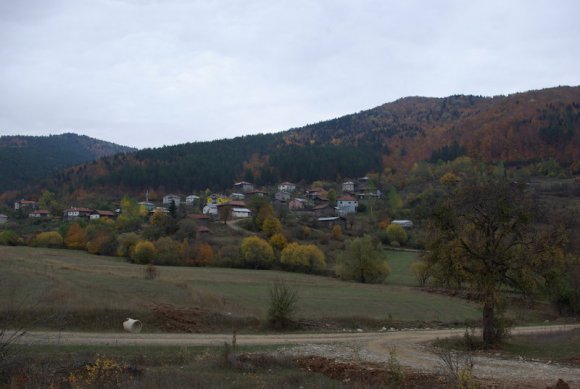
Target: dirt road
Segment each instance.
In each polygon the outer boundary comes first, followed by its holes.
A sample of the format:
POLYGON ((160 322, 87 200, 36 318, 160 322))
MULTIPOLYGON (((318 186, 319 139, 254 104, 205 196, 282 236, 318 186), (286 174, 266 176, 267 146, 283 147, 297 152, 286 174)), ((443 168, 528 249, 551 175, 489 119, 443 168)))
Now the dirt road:
MULTIPOLYGON (((376 362, 386 362, 392 349, 396 349, 396 354, 402 366, 416 370, 427 372, 436 372, 441 370, 440 360, 425 343, 440 338, 463 334, 464 330, 460 329, 447 330, 394 331, 363 333, 278 334, 270 335, 237 335, 237 345, 288 345, 282 352, 297 355, 314 355, 345 360, 354 360, 376 362)), ((20 343, 26 344, 79 345, 166 345, 218 346, 232 341, 232 334, 158 334, 50 332, 29 332, 19 339, 20 343)), ((483 357, 475 356, 473 360, 474 364, 474 374, 477 378, 498 380, 508 385, 515 384, 541 388, 553 385, 560 377, 572 386, 580 388, 580 369, 543 362, 483 357)), ((580 328, 580 324, 564 326, 549 326, 521 327, 513 329, 512 334, 518 334, 570 330, 576 328, 580 328)))

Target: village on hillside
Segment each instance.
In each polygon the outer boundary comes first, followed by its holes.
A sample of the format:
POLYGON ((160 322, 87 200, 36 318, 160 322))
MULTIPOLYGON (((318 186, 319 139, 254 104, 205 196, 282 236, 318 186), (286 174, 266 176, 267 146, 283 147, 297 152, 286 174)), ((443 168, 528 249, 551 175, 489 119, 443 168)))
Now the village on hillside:
MULTIPOLYGON (((156 213, 175 214, 179 208, 189 217, 203 223, 201 231, 208 232, 207 223, 213 221, 251 218, 253 211, 247 206, 247 201, 257 197, 269 201, 277 212, 290 212, 297 215, 307 215, 314 218, 319 226, 331 228, 336 224, 346 227, 348 217, 359 211, 359 202, 371 199, 380 199, 383 195, 381 191, 368 184, 369 177, 362 177, 357 179, 342 181, 338 195, 334 189, 327 190, 319 186, 312 186, 300 191, 296 184, 287 181, 278 184, 274 190, 259 188, 252 183, 244 181, 235 182, 229 194, 217 193, 180 195, 173 193, 165 194, 160 201, 152 201, 146 191, 143 200, 137 203, 150 216, 156 213)), ((65 208, 61 215, 54 215, 50 210, 40 208, 38 200, 20 199, 14 203, 14 210, 19 217, 35 220, 61 220, 67 222, 82 219, 89 220, 114 219, 122 212, 121 208, 102 210, 85 207, 81 204, 65 208)), ((390 222, 406 228, 413 227, 413 222, 409 220, 394 220, 390 222)), ((6 223, 9 219, 7 215, 1 214, 0 223, 6 223)))

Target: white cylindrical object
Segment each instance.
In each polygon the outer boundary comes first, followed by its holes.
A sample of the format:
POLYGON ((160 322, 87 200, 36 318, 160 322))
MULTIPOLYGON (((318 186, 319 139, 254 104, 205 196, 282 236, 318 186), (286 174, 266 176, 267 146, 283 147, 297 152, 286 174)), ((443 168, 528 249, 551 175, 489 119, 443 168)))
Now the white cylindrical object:
POLYGON ((123 326, 126 331, 133 333, 140 333, 142 329, 142 325, 141 321, 134 319, 128 318, 123 322, 123 326))

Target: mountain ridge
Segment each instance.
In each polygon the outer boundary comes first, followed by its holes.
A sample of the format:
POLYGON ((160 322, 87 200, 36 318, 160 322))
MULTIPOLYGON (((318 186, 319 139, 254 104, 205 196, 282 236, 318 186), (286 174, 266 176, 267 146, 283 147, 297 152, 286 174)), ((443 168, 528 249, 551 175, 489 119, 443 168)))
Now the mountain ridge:
POLYGON ((65 133, 53 135, 43 136, 9 135, 0 136, 0 191, 15 190, 24 188, 32 182, 46 178, 52 174, 65 168, 119 153, 132 152, 136 149, 89 137, 72 133, 65 133))
POLYGON ((490 97, 462 95, 436 98, 416 96, 402 98, 367 110, 272 134, 249 135, 206 142, 196 142, 141 150, 128 154, 119 154, 59 172, 49 185, 70 191, 82 188, 89 190, 105 190, 117 193, 139 193, 148 188, 173 191, 225 190, 239 179, 266 185, 282 180, 313 182, 320 179, 335 180, 340 177, 355 177, 371 172, 381 173, 395 169, 405 170, 422 161, 450 160, 464 154, 478 162, 492 164, 498 163, 523 164, 552 158, 565 166, 577 164, 580 159, 580 87, 564 86, 490 97))

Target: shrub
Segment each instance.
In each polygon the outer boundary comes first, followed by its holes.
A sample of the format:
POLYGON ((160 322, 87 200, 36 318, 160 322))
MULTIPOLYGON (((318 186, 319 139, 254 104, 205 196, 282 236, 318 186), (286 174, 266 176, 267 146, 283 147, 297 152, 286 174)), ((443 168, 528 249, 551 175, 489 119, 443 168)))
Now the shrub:
POLYGON ((270 239, 270 244, 273 248, 279 252, 283 250, 288 244, 288 241, 284 234, 280 233, 275 233, 270 239))
POLYGON ((272 247, 264 240, 256 236, 251 236, 244 239, 241 244, 241 250, 242 262, 244 266, 257 269, 264 268, 271 268, 275 258, 272 247))
POLYGON ((49 231, 47 232, 42 232, 37 235, 34 240, 34 245, 40 247, 59 248, 63 247, 63 238, 58 232, 54 231, 49 231))
POLYGON ((135 233, 126 233, 119 235, 118 239, 119 244, 117 250, 117 255, 123 257, 127 257, 132 258, 135 247, 139 240, 139 236, 135 233))
POLYGON ((214 255, 212 247, 207 243, 203 243, 195 245, 195 255, 194 264, 198 266, 205 266, 211 264, 213 261, 214 255))
POLYGON ((270 303, 268 313, 268 321, 271 327, 278 329, 283 329, 288 327, 292 322, 292 317, 296 311, 298 300, 298 294, 297 290, 283 283, 275 283, 270 290, 270 303))
POLYGON ((403 227, 397 224, 391 224, 387 227, 386 231, 387 237, 392 246, 394 242, 398 242, 399 244, 403 244, 407 241, 408 237, 406 232, 403 227))
POLYGON ((19 242, 19 238, 17 234, 14 231, 10 230, 5 230, 1 232, 0 233, 0 245, 15 246, 17 246, 19 242))
POLYGON ((140 240, 135 246, 132 258, 134 262, 143 264, 152 262, 156 258, 157 250, 152 242, 145 240, 140 240))
POLYGON ((160 273, 157 267, 151 262, 144 268, 144 275, 145 279, 152 280, 158 278, 160 273))
POLYGON ((108 255, 114 255, 116 252, 118 243, 114 227, 114 222, 109 220, 98 220, 90 223, 86 228, 86 237, 87 243, 86 245, 87 251, 93 254, 108 255))
POLYGON ((342 240, 342 229, 339 224, 335 224, 337 225, 334 225, 331 231, 332 238, 336 240, 342 240))
POLYGON ((180 243, 168 237, 164 237, 159 239, 155 242, 155 246, 157 253, 155 260, 157 264, 166 265, 177 265, 180 261, 180 243))
POLYGON ((430 276, 429 267, 427 263, 423 261, 417 261, 412 263, 410 267, 413 274, 418 282, 419 286, 424 287, 426 284, 430 276))

